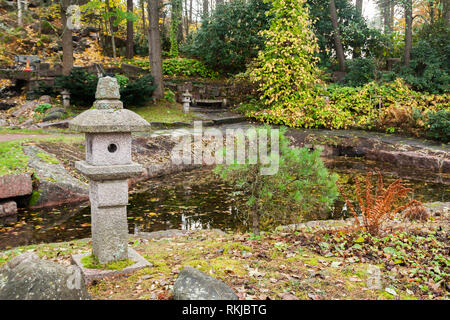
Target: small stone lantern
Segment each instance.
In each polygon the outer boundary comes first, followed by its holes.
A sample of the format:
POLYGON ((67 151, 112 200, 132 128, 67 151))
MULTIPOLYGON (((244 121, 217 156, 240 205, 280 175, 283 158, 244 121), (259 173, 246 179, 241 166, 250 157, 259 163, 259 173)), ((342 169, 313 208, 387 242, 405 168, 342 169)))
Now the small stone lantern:
POLYGON ((63 105, 65 108, 70 106, 70 94, 68 90, 64 89, 65 90, 61 91, 62 101, 63 99, 63 105))
POLYGON ((127 178, 140 174, 142 170, 141 165, 132 162, 131 155, 131 132, 138 131, 146 131, 150 128, 150 124, 138 115, 131 111, 123 108, 123 104, 120 100, 119 87, 116 78, 110 77, 99 78, 96 94, 96 100, 92 108, 80 114, 69 123, 69 127, 73 130, 85 133, 86 143, 86 160, 75 162, 76 169, 89 178, 89 194, 91 205, 91 223, 93 254, 102 265, 110 262, 129 258, 128 251, 128 232, 126 207, 128 203, 128 187, 127 178))
POLYGON ((187 91, 182 94, 182 100, 184 113, 188 113, 189 111, 190 104, 192 100, 192 95, 186 90, 187 91))

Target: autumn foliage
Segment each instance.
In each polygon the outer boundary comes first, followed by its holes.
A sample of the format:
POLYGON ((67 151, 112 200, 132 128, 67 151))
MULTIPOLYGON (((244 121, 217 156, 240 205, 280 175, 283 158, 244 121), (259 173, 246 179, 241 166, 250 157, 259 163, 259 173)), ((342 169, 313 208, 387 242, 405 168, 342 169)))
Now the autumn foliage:
POLYGON ((378 170, 378 180, 373 193, 371 178, 372 172, 367 173, 365 184, 365 190, 361 190, 361 186, 359 180, 355 178, 356 190, 356 197, 359 203, 361 216, 359 217, 353 205, 349 200, 341 186, 339 186, 340 191, 344 198, 349 209, 352 213, 355 219, 355 225, 357 229, 364 229, 373 235, 378 234, 381 226, 384 221, 393 217, 398 213, 412 206, 418 206, 422 205, 419 201, 413 200, 404 205, 399 205, 400 201, 406 198, 408 194, 413 189, 404 187, 401 179, 396 180, 385 189, 383 187, 383 180, 380 172, 378 170))

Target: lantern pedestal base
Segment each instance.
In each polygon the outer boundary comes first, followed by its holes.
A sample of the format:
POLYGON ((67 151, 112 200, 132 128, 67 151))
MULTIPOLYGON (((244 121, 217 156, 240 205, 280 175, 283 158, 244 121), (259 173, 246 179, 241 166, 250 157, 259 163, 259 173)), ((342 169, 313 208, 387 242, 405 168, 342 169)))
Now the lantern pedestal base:
POLYGON ((71 255, 72 263, 80 268, 83 277, 87 286, 91 283, 96 280, 100 280, 110 278, 131 274, 143 268, 148 267, 154 266, 144 258, 133 249, 128 247, 128 258, 136 263, 121 270, 90 269, 84 267, 81 261, 81 259, 87 256, 91 255, 91 253, 85 254, 71 255))

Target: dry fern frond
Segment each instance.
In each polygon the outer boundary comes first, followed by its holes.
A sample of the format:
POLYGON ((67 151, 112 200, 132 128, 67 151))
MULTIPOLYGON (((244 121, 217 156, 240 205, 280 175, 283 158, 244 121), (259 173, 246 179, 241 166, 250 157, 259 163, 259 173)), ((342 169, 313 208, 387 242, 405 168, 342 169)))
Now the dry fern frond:
POLYGON ((427 221, 429 217, 429 213, 428 211, 423 205, 420 201, 417 201, 404 211, 404 218, 410 220, 427 221))
POLYGON ((418 201, 413 200, 402 206, 398 206, 399 201, 407 197, 408 193, 413 189, 404 187, 401 178, 395 181, 384 190, 382 177, 380 172, 377 170, 378 176, 377 184, 376 186, 374 196, 373 195, 371 179, 372 172, 369 172, 366 177, 366 184, 364 196, 362 193, 359 180, 355 179, 356 188, 355 193, 360 206, 362 221, 361 223, 355 210, 353 205, 349 200, 342 187, 338 185, 340 191, 343 196, 348 207, 355 219, 355 223, 358 228, 362 228, 372 234, 378 234, 382 223, 386 220, 392 218, 398 213, 413 205, 418 205, 418 201))

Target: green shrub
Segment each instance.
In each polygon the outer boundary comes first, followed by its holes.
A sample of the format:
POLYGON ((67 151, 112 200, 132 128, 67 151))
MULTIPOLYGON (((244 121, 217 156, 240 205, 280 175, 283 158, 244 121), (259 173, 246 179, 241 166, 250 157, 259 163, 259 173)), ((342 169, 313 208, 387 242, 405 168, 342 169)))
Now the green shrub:
POLYGON ((41 104, 37 106, 34 110, 35 112, 42 113, 46 113, 44 112, 52 107, 50 104, 46 103, 42 104, 41 104))
MULTIPOLYGON (((60 89, 65 89, 69 90, 70 94, 71 103, 78 106, 84 106, 88 107, 92 105, 95 100, 95 96, 98 79, 96 75, 90 74, 83 70, 73 68, 68 76, 59 76, 56 80, 56 86, 60 89)), ((128 79, 127 77, 119 74, 114 75, 119 82, 121 99, 125 107, 136 106, 140 106, 145 104, 151 99, 156 86, 153 77, 150 75, 145 75, 133 80, 128 79)))
POLYGON ((163 74, 169 76, 193 77, 208 78, 215 78, 219 75, 216 72, 210 69, 202 62, 194 59, 182 58, 172 58, 163 60, 163 74))
MULTIPOLYGON (((231 164, 217 166, 215 172, 242 193, 247 200, 245 204, 245 220, 253 219, 253 233, 258 234, 261 226, 266 228, 303 221, 306 216, 319 212, 330 207, 338 195, 336 183, 338 177, 334 174, 329 174, 320 157, 321 149, 311 151, 307 148, 290 148, 288 139, 285 135, 286 128, 282 127, 279 132, 279 166, 278 171, 271 175, 261 175, 261 168, 266 167, 261 158, 257 159, 257 164, 239 164, 235 162, 231 164)), ((268 140, 276 132, 267 126, 256 130, 259 136, 266 129, 268 140)), ((270 142, 267 148, 269 157, 273 160, 276 155, 270 155, 273 146, 270 142)), ((242 144, 242 137, 236 141, 242 144)))
POLYGON ((427 136, 433 139, 440 140, 446 143, 450 142, 450 111, 446 110, 441 110, 437 112, 430 112, 428 115, 428 122, 429 128, 427 132, 427 136))
POLYGON ((172 90, 168 89, 167 89, 164 94, 164 99, 165 99, 170 102, 175 103, 176 101, 176 96, 174 92, 172 90))
POLYGON ((431 25, 426 24, 421 28, 417 34, 418 41, 414 41, 411 53, 411 59, 409 67, 400 67, 398 70, 407 83, 411 85, 415 90, 433 93, 441 93, 450 92, 450 24, 439 20, 431 25))
POLYGON ((220 5, 208 16, 204 17, 201 26, 196 33, 192 36, 192 40, 182 47, 181 51, 187 54, 200 59, 206 63, 210 68, 228 73, 236 73, 244 71, 247 63, 257 56, 259 50, 263 48, 264 44, 264 40, 262 36, 258 34, 260 30, 268 29, 270 24, 270 16, 265 15, 271 6, 270 2, 258 0, 235 0, 220 5))
POLYGON ((123 75, 117 74, 115 74, 115 78, 116 78, 118 83, 120 87, 122 87, 126 86, 129 81, 129 78, 123 75))
MULTIPOLYGON (((199 60, 186 58, 169 58, 163 60, 163 74, 167 76, 178 77, 188 77, 211 78, 216 78, 218 75, 218 73, 212 70, 199 60)), ((137 66, 145 70, 150 71, 150 63, 148 59, 143 59, 135 58, 133 59, 124 60, 124 62, 132 64, 137 66)))
POLYGON ((92 105, 95 100, 95 95, 98 79, 96 75, 87 73, 85 70, 77 68, 73 68, 68 76, 64 76, 64 75, 56 77, 55 82, 55 87, 68 90, 70 93, 70 98, 71 104, 78 106, 83 106, 87 107, 92 105))
POLYGON ((357 58, 352 60, 347 61, 348 72, 344 78, 343 83, 350 86, 360 86, 365 84, 373 80, 375 75, 376 67, 373 59, 365 58, 357 58))
POLYGON ((133 81, 129 81, 126 85, 120 88, 121 101, 122 101, 125 107, 136 106, 141 106, 145 104, 152 99, 153 92, 157 86, 154 82, 154 78, 150 75, 145 75, 133 81))
POLYGON ((49 84, 44 81, 38 81, 37 84, 37 86, 30 91, 32 91, 32 95, 36 97, 39 97, 43 95, 47 95, 55 97, 58 93, 55 89, 55 86, 49 84))
POLYGON ((410 89, 408 85, 401 78, 397 78, 394 82, 379 84, 375 82, 370 82, 360 87, 351 87, 336 85, 325 88, 319 85, 313 89, 302 92, 298 103, 287 108, 278 108, 254 109, 246 108, 246 115, 267 123, 280 124, 295 127, 338 129, 358 128, 369 129, 375 129, 384 131, 393 125, 402 127, 400 131, 408 133, 415 132, 420 135, 424 134, 425 125, 420 123, 421 118, 430 111, 438 111, 449 105, 450 99, 450 94, 436 95, 426 95, 410 89), (409 123, 413 124, 415 130, 409 130, 404 126, 409 123), (402 118, 411 120, 407 124, 402 118))

